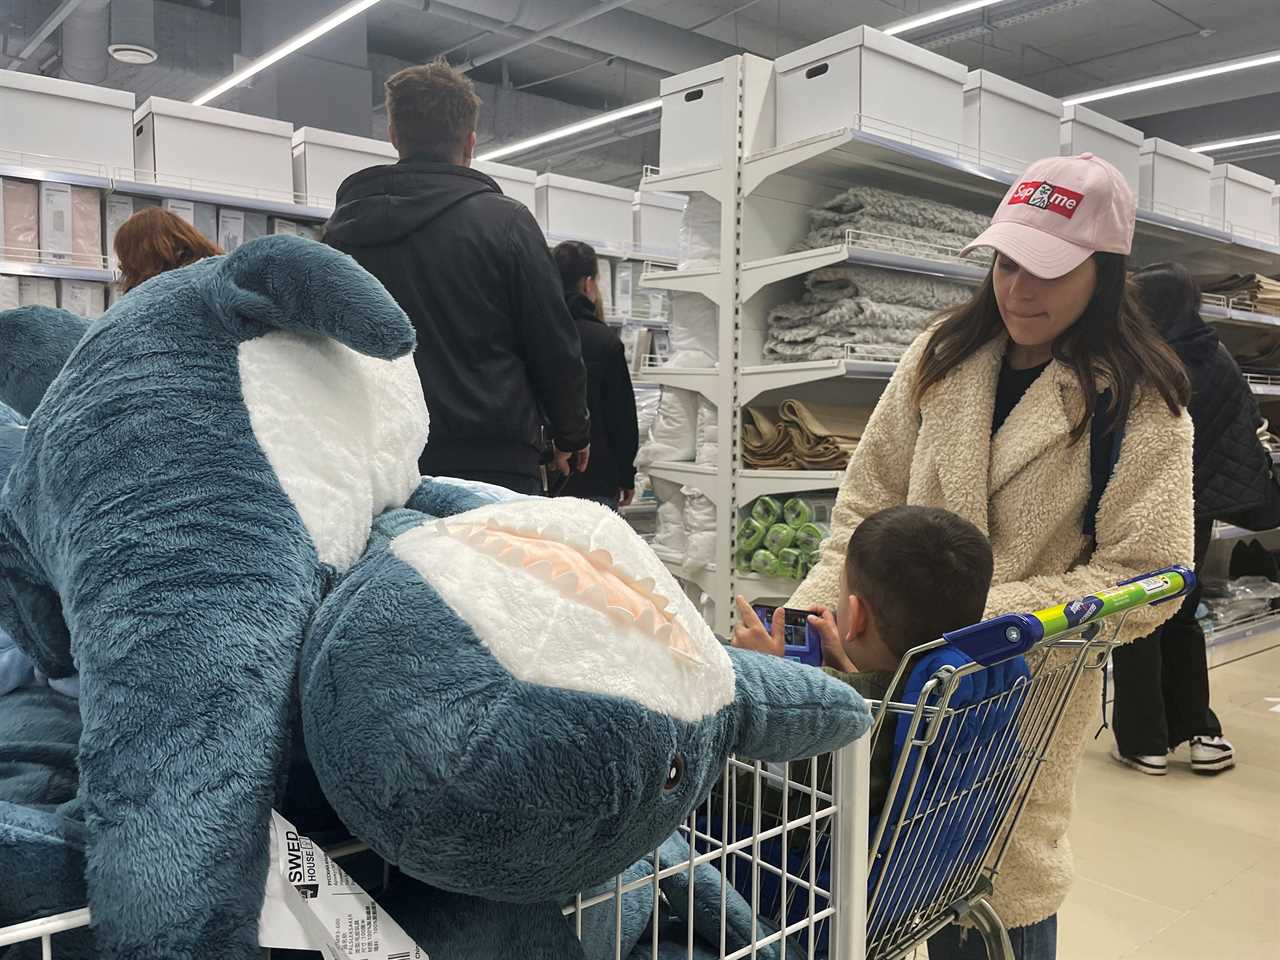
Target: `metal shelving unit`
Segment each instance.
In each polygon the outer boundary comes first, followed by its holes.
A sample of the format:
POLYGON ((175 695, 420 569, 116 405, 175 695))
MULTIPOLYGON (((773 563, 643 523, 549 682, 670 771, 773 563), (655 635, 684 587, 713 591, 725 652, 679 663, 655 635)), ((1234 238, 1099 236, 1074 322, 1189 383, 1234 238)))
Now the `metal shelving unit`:
MULTIPOLYGON (((722 263, 719 270, 678 271, 647 269, 642 282, 660 288, 697 293, 715 300, 720 308, 719 365, 705 369, 645 368, 638 380, 694 391, 718 404, 721 462, 715 477, 688 465, 661 464, 655 473, 716 493, 719 518, 715 571, 697 574, 698 585, 716 599, 716 631, 725 632, 733 594, 741 592, 751 599, 789 597, 795 582, 738 573, 733 564, 733 540, 740 512, 757 497, 836 489, 841 471, 746 470, 742 463, 740 406, 798 389, 827 399, 848 395, 851 402, 873 404, 896 368, 893 360, 850 356, 845 359, 765 364, 761 353, 769 309, 795 295, 798 278, 813 269, 844 263, 920 273, 966 283, 981 282, 987 267, 939 249, 906 250, 850 234, 844 244, 812 250, 794 250, 807 231, 806 209, 856 184, 884 186, 990 213, 1018 174, 956 145, 942 143, 878 121, 868 121, 792 144, 772 146, 772 63, 745 54, 724 62, 724 116, 719 159, 676 169, 647 169, 642 189, 705 193, 722 203, 722 263)), ((1280 245, 1224 224, 1205 223, 1163 209, 1139 211, 1134 257, 1143 262, 1176 258, 1196 272, 1280 271, 1280 245)), ((1280 326, 1280 318, 1209 297, 1203 313, 1215 323, 1280 326)), ((1280 381, 1255 381, 1254 389, 1264 397, 1280 397, 1280 381)), ((1280 616, 1241 630, 1280 629, 1280 616)), ((679 577, 685 569, 673 558, 668 564, 679 577)), ((1233 628, 1216 639, 1224 643, 1236 635, 1233 628)))

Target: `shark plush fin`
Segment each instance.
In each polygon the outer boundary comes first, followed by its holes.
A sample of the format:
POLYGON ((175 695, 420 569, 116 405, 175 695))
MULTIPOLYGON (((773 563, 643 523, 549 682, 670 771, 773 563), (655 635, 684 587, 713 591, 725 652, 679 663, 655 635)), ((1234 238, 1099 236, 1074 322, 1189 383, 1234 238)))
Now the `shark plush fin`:
POLYGON ((384 287, 352 258, 325 245, 297 237, 275 235, 248 242, 220 261, 213 276, 202 288, 207 305, 240 339, 250 339, 272 330, 327 336, 367 356, 390 360, 410 354, 415 346, 415 333, 411 322, 384 287))

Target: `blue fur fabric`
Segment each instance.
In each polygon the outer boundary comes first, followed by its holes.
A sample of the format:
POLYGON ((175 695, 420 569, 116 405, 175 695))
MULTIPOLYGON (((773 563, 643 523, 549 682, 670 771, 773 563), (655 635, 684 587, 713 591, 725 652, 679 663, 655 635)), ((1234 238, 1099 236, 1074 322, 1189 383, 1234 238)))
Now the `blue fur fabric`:
POLYGON ((254 241, 232 254, 159 276, 121 300, 85 335, 39 405, 0 507, 0 624, 50 677, 79 671, 81 684, 80 795, 87 834, 87 885, 99 958, 257 957, 256 932, 266 866, 267 822, 285 766, 293 683, 304 629, 332 576, 255 437, 241 389, 237 352, 241 343, 277 329, 325 335, 370 356, 389 359, 408 354, 414 343, 412 327, 384 289, 350 259, 318 244, 281 236, 254 241))
POLYGON ((60 371, 90 325, 87 321, 68 311, 36 305, 31 305, 0 312, 0 342, 5 352, 4 362, 0 364, 0 403, 6 404, 22 415, 29 417, 38 404, 48 386, 60 371))

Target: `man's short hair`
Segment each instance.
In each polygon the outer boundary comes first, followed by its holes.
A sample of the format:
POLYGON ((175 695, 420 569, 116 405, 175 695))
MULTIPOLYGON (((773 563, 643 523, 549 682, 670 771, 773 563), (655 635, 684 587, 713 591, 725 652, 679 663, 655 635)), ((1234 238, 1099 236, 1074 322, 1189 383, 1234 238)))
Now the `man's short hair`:
POLYGON ((402 69, 387 80, 385 97, 389 123, 395 132, 400 155, 444 162, 454 162, 465 149, 470 134, 475 131, 481 102, 470 79, 450 66, 442 57, 427 64, 402 69))
POLYGON ((948 510, 917 506, 901 506, 880 511, 864 519, 851 536, 846 555, 846 576, 850 592, 867 601, 882 640, 900 658, 910 649, 982 620, 993 573, 993 554, 987 537, 972 524, 948 510))

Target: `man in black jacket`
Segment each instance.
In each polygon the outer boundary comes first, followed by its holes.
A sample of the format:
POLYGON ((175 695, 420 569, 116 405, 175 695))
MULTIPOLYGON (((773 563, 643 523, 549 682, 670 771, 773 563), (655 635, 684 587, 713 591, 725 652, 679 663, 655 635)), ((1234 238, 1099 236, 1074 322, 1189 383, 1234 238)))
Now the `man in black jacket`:
POLYGON ((470 81, 442 60, 400 71, 386 82, 386 97, 391 139, 401 157, 397 164, 369 168, 352 175, 339 187, 336 210, 325 228, 325 242, 349 254, 383 283, 412 320, 418 334, 415 356, 431 421, 429 440, 419 462, 422 473, 492 482, 523 493, 538 493, 542 427, 549 424, 558 469, 567 474, 571 458, 579 472, 587 467, 590 435, 585 372, 578 336, 562 297, 559 276, 539 226, 524 205, 504 196, 494 180, 470 168, 480 101, 470 81))

